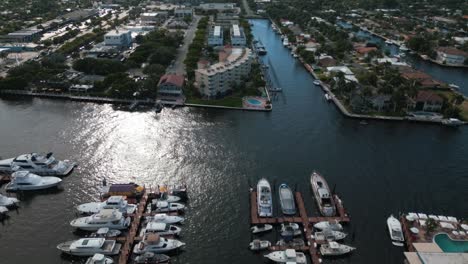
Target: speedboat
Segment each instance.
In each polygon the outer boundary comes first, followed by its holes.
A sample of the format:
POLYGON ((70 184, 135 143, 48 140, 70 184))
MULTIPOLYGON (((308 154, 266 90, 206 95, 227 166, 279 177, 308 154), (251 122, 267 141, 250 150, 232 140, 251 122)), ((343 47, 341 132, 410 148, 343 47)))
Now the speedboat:
MULTIPOLYGON (((161 194, 160 198, 156 199, 160 201, 166 201, 170 203, 177 202, 178 202, 182 199, 178 196, 172 195, 170 195, 166 192, 161 194)), ((153 203, 157 200, 155 200, 152 201, 153 203)))
POLYGON ((168 239, 158 236, 160 235, 150 233, 145 235, 143 240, 137 244, 134 248, 133 253, 138 254, 142 254, 147 252, 160 253, 168 252, 179 248, 185 245, 185 243, 179 241, 174 239, 168 239))
POLYGON ((293 240, 289 241, 288 241, 281 239, 275 244, 278 246, 284 246, 292 248, 298 247, 302 247, 305 246, 305 243, 303 239, 299 238, 294 238, 293 240))
POLYGON ((283 46, 287 47, 288 45, 289 47, 289 39, 286 37, 284 37, 283 42, 283 46))
POLYGON ((102 209, 98 214, 94 214, 90 216, 78 218, 70 222, 70 226, 80 229, 88 231, 95 231, 101 228, 106 227, 110 229, 115 229, 120 230, 128 228, 131 222, 131 218, 129 217, 125 218, 122 213, 116 210, 110 209, 102 209))
POLYGON ((324 256, 337 256, 347 254, 356 249, 353 247, 337 243, 338 242, 328 242, 330 243, 321 245, 320 249, 320 253, 324 256))
POLYGON ((388 39, 384 42, 389 45, 393 45, 394 43, 392 40, 388 39))
POLYGON ((8 208, 4 206, 0 206, 0 219, 5 219, 3 218, 7 217, 8 212, 9 210, 8 208))
POLYGON ((315 232, 314 235, 316 240, 327 241, 336 241, 344 239, 347 235, 343 232, 330 230, 327 229, 319 232, 315 232))
POLYGON ((88 259, 85 264, 111 264, 115 262, 110 258, 105 256, 106 255, 100 254, 96 254, 92 257, 88 258, 88 259))
POLYGON ((396 219, 392 214, 387 220, 387 224, 389 232, 392 242, 393 245, 398 246, 403 246, 404 244, 404 238, 401 224, 398 219, 396 219))
POLYGON ((169 262, 170 258, 169 256, 162 254, 157 254, 150 252, 145 252, 145 253, 136 257, 134 261, 135 264, 139 264, 158 263, 165 263, 169 262))
POLYGON ((325 93, 325 95, 324 95, 326 100, 329 101, 331 100, 331 96, 327 93, 325 93))
POLYGON ((441 121, 441 123, 447 126, 460 126, 464 124, 464 122, 458 119, 454 118, 448 118, 450 119, 445 119, 441 121))
POLYGON ((322 215, 328 217, 335 216, 336 212, 335 204, 333 199, 329 188, 327 183, 323 177, 319 174, 317 172, 313 172, 311 176, 310 181, 314 194, 316 200, 320 211, 322 215))
POLYGON ((325 221, 319 222, 315 224, 314 223, 314 227, 320 230, 325 230, 327 229, 335 231, 339 231, 343 230, 343 228, 341 224, 336 220, 334 221, 325 221))
POLYGON ((17 166, 19 167, 19 170, 26 170, 39 175, 43 175, 64 176, 70 173, 76 165, 76 163, 67 160, 61 161, 57 160, 53 157, 53 153, 49 153, 45 155, 37 153, 31 153, 29 154, 23 154, 13 158, 2 160, 0 160, 0 171, 9 172, 13 172, 13 168, 17 166))
POLYGON ((400 51, 405 52, 410 50, 405 46, 407 45, 402 44, 399 48, 400 51))
POLYGON ((172 216, 165 214, 155 214, 154 216, 150 216, 146 218, 149 221, 163 223, 167 224, 171 224, 182 223, 184 220, 184 218, 179 216, 172 216))
POLYGON ((125 196, 110 196, 106 201, 102 202, 94 202, 82 204, 77 206, 77 210, 81 213, 86 214, 94 214, 98 213, 102 210, 109 209, 114 209, 118 210, 123 213, 130 214, 134 213, 138 205, 133 204, 129 204, 125 198, 125 196))
POLYGON ((142 238, 145 234, 149 233, 153 233, 157 234, 161 236, 174 235, 174 236, 179 235, 180 231, 181 233, 181 228, 176 226, 163 223, 153 222, 148 222, 144 228, 142 228, 140 235, 142 238))
POLYGON ((17 171, 12 174, 12 179, 6 186, 6 191, 19 191, 38 190, 50 188, 55 187, 63 180, 57 177, 47 176, 42 177, 29 172, 30 171, 17 171))
POLYGON ((114 229, 110 229, 106 227, 103 228, 99 228, 96 232, 91 234, 90 237, 101 237, 105 238, 116 237, 120 235, 122 231, 114 229))
POLYGON ((281 224, 281 233, 280 231, 281 236, 286 237, 298 236, 301 235, 301 231, 299 225, 296 223, 288 223, 284 224, 285 223, 281 224))
POLYGON ((292 215, 296 214, 296 209, 294 197, 292 192, 290 188, 287 184, 281 184, 279 187, 279 197, 282 210, 283 214, 288 215, 292 215))
POLYGON ((282 263, 292 263, 303 264, 307 264, 307 260, 305 254, 301 252, 297 252, 293 249, 287 249, 283 251, 275 251, 263 256, 265 257, 273 261, 273 262, 282 263))
POLYGON ((314 85, 320 86, 321 84, 322 83, 318 80, 315 80, 313 81, 314 85))
POLYGON ((257 197, 258 209, 258 213, 260 217, 271 217, 273 212, 272 197, 271 188, 269 182, 264 178, 263 178, 258 182, 257 187, 257 197))
POLYGON ((270 231, 273 229, 273 226, 269 224, 261 224, 251 227, 251 230, 253 234, 255 234, 270 231))
POLYGON ((77 256, 92 256, 95 254, 112 255, 116 255, 120 252, 121 245, 114 240, 107 240, 104 238, 83 238, 81 239, 75 240, 62 243, 57 246, 57 249, 61 250, 64 253, 77 256))
POLYGON ((265 240, 254 239, 253 241, 249 243, 249 249, 253 251, 257 251, 264 250, 270 247, 272 242, 265 240))
POLYGON ((19 201, 17 198, 9 197, 5 196, 0 194, 0 206, 7 207, 13 207, 18 205, 19 201))
POLYGON ((157 201, 155 205, 154 203, 153 205, 155 208, 155 212, 161 212, 159 213, 168 212, 172 212, 181 211, 185 209, 185 207, 183 204, 179 203, 170 203, 166 201, 157 201))
POLYGON ((448 85, 450 88, 457 90, 461 89, 460 88, 459 86, 453 83, 452 83, 448 85))

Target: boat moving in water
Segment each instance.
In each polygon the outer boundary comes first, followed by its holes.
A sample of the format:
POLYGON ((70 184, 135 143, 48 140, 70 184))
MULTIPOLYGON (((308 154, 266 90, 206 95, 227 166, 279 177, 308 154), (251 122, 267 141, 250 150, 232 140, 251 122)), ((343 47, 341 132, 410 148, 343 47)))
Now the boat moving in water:
POLYGON ((257 195, 258 209, 258 213, 260 217, 271 217, 272 215, 273 210, 272 199, 271 187, 268 181, 264 178, 260 179, 257 185, 257 195))
POLYGON ((288 215, 292 215, 296 214, 296 209, 294 197, 293 193, 290 188, 287 184, 281 184, 279 187, 279 197, 282 210, 283 214, 288 215))
POLYGON ((403 235, 401 223, 392 215, 387 219, 387 224, 389 232, 392 242, 393 245, 398 246, 403 246, 404 244, 404 237, 403 235))
POLYGON ((273 229, 273 226, 269 224, 259 224, 259 225, 251 227, 252 234, 255 234, 270 231, 273 229))
POLYGON ((15 167, 19 167, 19 170, 26 170, 39 175, 58 176, 64 176, 70 173, 76 165, 76 163, 67 160, 61 161, 57 160, 53 157, 53 153, 49 153, 45 155, 37 153, 31 153, 29 154, 23 154, 13 158, 2 160, 0 160, 0 172, 13 172, 15 167))
POLYGON ((319 174, 317 172, 313 172, 310 179, 311 186, 320 211, 322 215, 328 217, 335 216, 336 212, 335 202, 334 201, 327 183, 323 177, 319 174))

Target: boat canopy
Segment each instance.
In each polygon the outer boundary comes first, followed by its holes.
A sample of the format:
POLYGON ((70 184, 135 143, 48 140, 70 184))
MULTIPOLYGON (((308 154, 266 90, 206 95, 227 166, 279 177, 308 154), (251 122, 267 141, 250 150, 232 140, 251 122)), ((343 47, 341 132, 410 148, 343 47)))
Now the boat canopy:
POLYGON ((329 245, 331 249, 338 249, 339 248, 339 244, 335 242, 329 242, 329 245))
POLYGON ((105 240, 105 238, 89 238, 87 239, 80 239, 74 243, 77 246, 75 247, 88 248, 93 248, 100 247, 104 244, 105 240))
POLYGON ((320 198, 325 199, 330 199, 330 194, 327 189, 323 188, 318 188, 318 192, 320 196, 320 198))
POLYGON ((286 257, 289 258, 294 258, 296 257, 296 253, 294 249, 286 249, 285 252, 286 257))

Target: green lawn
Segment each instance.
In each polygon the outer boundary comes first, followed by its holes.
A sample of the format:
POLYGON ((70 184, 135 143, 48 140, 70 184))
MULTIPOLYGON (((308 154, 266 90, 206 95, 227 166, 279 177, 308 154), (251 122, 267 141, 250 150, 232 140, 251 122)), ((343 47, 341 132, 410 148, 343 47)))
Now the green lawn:
POLYGON ((235 107, 242 107, 242 99, 241 97, 233 96, 229 96, 221 99, 217 99, 205 100, 197 98, 187 98, 186 103, 193 104, 214 105, 220 106, 235 107))

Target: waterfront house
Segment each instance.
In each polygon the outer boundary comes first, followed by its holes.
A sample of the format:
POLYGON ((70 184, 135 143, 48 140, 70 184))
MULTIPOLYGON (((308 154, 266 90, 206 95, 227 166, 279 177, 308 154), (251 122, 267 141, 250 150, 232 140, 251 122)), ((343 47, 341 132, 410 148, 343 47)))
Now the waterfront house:
POLYGON ((439 47, 437 50, 437 57, 436 61, 442 64, 452 66, 460 66, 465 65, 465 61, 467 61, 468 59, 468 53, 459 49, 451 47, 439 47))
POLYGON ((390 110, 392 107, 391 95, 384 95, 381 94, 373 96, 370 100, 370 102, 372 106, 376 111, 380 112, 390 110))
POLYGON ((379 50, 375 47, 371 47, 361 46, 358 45, 354 47, 354 48, 358 56, 366 58, 369 54, 371 52, 379 50))
POLYGON ((442 85, 443 84, 435 80, 429 75, 423 72, 414 69, 408 66, 398 66, 398 68, 400 72, 402 77, 407 80, 418 83, 422 88, 441 88, 442 85))
POLYGON ((183 95, 183 88, 185 79, 183 75, 171 74, 164 74, 160 79, 158 83, 158 97, 163 96, 175 96, 177 97, 183 95))
MULTIPOLYGON (((317 50, 319 46, 320 48, 320 44, 316 42, 313 40, 309 40, 308 42, 304 44, 305 50, 312 52, 314 52, 314 54, 317 50)), ((333 66, 335 65, 331 65, 329 66, 333 66)))
POLYGON ((317 65, 324 68, 335 66, 337 65, 337 61, 333 58, 330 56, 321 56, 318 61, 317 65))
POLYGON ((417 111, 438 112, 442 109, 443 103, 443 98, 434 92, 432 91, 426 90, 422 90, 417 93, 416 97, 411 99, 410 102, 410 108, 417 111))

